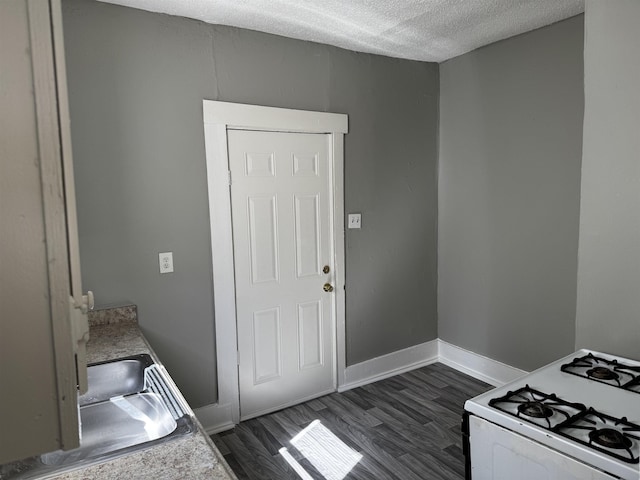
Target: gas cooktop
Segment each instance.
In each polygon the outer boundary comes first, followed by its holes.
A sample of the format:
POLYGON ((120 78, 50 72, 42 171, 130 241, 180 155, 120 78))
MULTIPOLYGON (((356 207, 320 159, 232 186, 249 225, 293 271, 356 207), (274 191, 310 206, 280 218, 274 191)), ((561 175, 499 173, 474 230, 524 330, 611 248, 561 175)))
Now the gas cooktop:
POLYGON ((534 389, 527 385, 515 391, 509 391, 506 395, 490 399, 489 405, 508 414, 519 418, 556 433, 625 462, 635 464, 639 463, 640 455, 640 425, 629 422, 625 417, 619 418, 605 414, 579 403, 568 402, 558 397, 554 394, 547 394, 534 389))
POLYGON ((640 362, 590 350, 580 350, 498 388, 467 401, 464 406, 466 412, 546 446, 554 450, 616 477, 637 480, 640 476, 640 372, 640 362))

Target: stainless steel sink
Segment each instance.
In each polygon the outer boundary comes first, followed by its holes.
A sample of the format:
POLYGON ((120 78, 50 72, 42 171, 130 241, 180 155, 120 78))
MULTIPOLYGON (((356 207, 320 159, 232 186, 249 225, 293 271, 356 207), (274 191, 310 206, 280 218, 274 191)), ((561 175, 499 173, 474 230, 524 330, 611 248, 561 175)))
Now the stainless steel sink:
POLYGON ((192 433, 195 429, 188 407, 163 367, 155 363, 149 355, 144 354, 88 366, 89 390, 79 398, 82 437, 80 447, 72 450, 51 452, 16 464, 12 470, 0 471, 0 479, 17 478, 24 479, 45 476, 114 458, 133 451, 168 441, 176 437, 192 433))

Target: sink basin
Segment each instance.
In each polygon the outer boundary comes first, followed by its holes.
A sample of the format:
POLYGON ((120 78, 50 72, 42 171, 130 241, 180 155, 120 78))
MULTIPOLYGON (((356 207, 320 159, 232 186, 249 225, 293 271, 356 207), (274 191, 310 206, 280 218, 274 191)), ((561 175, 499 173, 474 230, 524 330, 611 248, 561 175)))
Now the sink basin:
POLYGON ((85 406, 80 409, 82 424, 82 439, 80 447, 69 451, 58 451, 42 455, 40 460, 46 465, 62 465, 85 459, 98 457, 111 452, 165 437, 174 431, 177 427, 177 423, 160 397, 154 393, 137 393, 126 397, 118 396, 106 401, 85 406))
POLYGON ((87 392, 79 397, 79 405, 82 406, 106 400, 113 397, 141 392, 144 390, 144 373, 145 369, 153 364, 152 358, 146 354, 141 354, 133 357, 91 365, 87 367, 88 384, 88 388, 87 392))
POLYGON ((137 450, 159 444, 196 431, 187 406, 163 366, 154 363, 149 355, 144 354, 88 366, 88 391, 78 398, 82 433, 80 447, 66 451, 59 450, 0 468, 0 479, 22 479, 39 478, 112 459, 137 450))

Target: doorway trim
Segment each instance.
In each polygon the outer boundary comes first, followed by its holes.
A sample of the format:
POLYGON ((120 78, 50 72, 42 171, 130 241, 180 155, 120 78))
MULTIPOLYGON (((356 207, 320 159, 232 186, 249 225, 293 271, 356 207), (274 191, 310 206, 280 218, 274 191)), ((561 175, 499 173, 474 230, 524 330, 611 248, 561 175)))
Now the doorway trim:
POLYGON ((348 131, 348 115, 342 114, 297 110, 207 100, 203 100, 203 112, 209 207, 214 295, 215 332, 218 398, 215 416, 218 426, 239 424, 240 415, 239 400, 236 304, 230 190, 231 181, 228 159, 227 130, 254 130, 279 132, 328 134, 330 138, 329 160, 331 188, 330 209, 334 248, 335 282, 335 326, 333 334, 334 355, 336 360, 338 389, 345 381, 346 356, 345 337, 345 243, 344 220, 344 136, 348 131))

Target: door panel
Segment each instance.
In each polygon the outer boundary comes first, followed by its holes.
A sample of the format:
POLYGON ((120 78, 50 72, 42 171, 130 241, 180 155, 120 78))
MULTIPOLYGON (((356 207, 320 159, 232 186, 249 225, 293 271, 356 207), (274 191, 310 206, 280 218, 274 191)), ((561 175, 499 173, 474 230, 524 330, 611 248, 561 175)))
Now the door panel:
POLYGON ((320 253, 321 241, 320 237, 319 200, 318 195, 295 195, 295 229, 296 251, 296 268, 298 278, 308 276, 320 275, 320 253))
POLYGON ((249 235, 251 262, 251 275, 253 284, 278 281, 278 253, 277 249, 278 241, 277 221, 276 220, 277 213, 276 196, 256 196, 248 198, 248 205, 249 235))
POLYGON ((281 356, 280 339, 281 335, 280 322, 280 311, 278 307, 253 313, 253 357, 254 385, 266 382, 280 377, 282 360, 281 356))
POLYGON ((323 361, 322 314, 322 305, 320 301, 316 301, 298 305, 298 323, 300 354, 300 369, 310 368, 322 365, 323 361))
POLYGON ((228 131, 229 162, 232 180, 231 193, 236 289, 240 398, 240 418, 246 419, 335 390, 334 293, 323 291, 323 285, 332 280, 331 275, 323 273, 322 267, 327 264, 333 272, 329 188, 328 135, 248 131, 228 131))

